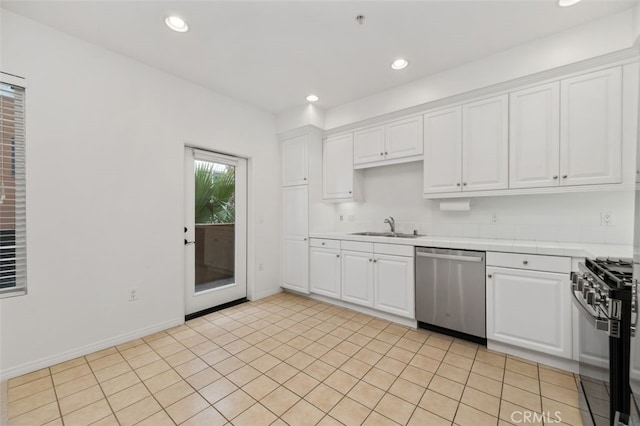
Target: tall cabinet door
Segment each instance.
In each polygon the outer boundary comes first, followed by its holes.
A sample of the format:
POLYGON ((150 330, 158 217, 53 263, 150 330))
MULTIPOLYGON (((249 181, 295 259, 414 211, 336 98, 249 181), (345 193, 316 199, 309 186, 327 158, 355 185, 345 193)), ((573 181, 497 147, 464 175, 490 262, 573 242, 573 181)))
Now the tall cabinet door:
POLYGON ((588 74, 561 81, 561 185, 569 185, 621 183, 622 153, 622 69, 618 67, 588 74))
POLYGON ((282 287, 309 294, 308 267, 308 188, 305 184, 301 186, 287 187, 282 189, 283 205, 283 280, 282 287))
POLYGON ((354 164, 362 164, 384 160, 385 142, 385 126, 378 126, 371 128, 365 129, 354 132, 354 152, 353 154, 354 164))
POLYGON ((290 186, 307 184, 308 174, 308 135, 302 135, 288 139, 283 140, 281 144, 282 174, 282 186, 290 186))
POLYGON ((345 135, 328 138, 323 142, 323 199, 349 199, 353 198, 354 171, 353 168, 353 137, 351 133, 345 135))
POLYGON ((498 96, 463 105, 463 144, 462 163, 463 191, 482 190, 495 190, 508 188, 508 94, 498 96))
POLYGON ((560 119, 560 87, 559 82, 547 84, 511 93, 509 105, 510 109, 509 168, 510 173, 509 188, 523 188, 550 187, 559 185, 560 137, 559 123, 560 119))
POLYGON ((461 180, 462 174, 461 169, 462 129, 462 110, 460 106, 424 114, 424 193, 444 193, 461 191, 461 180))
POLYGON ((373 307, 374 303, 373 292, 373 254, 364 252, 342 251, 342 300, 361 305, 373 307))

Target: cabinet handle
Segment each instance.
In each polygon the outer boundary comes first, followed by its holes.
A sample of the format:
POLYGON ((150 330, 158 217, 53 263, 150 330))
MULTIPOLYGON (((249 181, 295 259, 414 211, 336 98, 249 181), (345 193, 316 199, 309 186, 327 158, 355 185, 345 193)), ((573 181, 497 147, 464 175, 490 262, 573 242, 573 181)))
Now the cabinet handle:
POLYGON ((558 175, 554 175, 553 178, 555 180, 559 179, 558 178, 558 175))
POLYGON ((338 258, 341 256, 338 254, 335 256, 338 258))
POLYGON ((385 154, 382 152, 380 152, 380 156, 383 156, 385 154))
POLYGON ((563 180, 564 179, 568 178, 568 175, 564 174, 566 175, 562 175, 563 180))
POLYGON ((369 262, 372 262, 373 260, 374 259, 369 259, 369 262))
POLYGON ((527 260, 523 260, 522 264, 523 262, 523 265, 528 265, 528 261, 527 260))
POLYGON ((467 186, 467 182, 463 182, 463 186, 467 186))
POLYGON ((456 186, 460 187, 461 185, 462 184, 458 182, 456 185, 456 186))
POLYGON ((376 263, 377 263, 377 259, 374 259, 373 262, 376 263))
POLYGON ((492 274, 488 274, 488 278, 492 278, 492 274))
POLYGON ((352 191, 348 191, 349 194, 352 194, 352 191))
POLYGON ((320 243, 324 246, 326 243, 324 242, 320 243))
POLYGON ((302 239, 305 241, 307 241, 307 238, 302 239))
POLYGON ((388 152, 383 153, 386 155, 388 155, 388 152))
POLYGON ((308 179, 305 177, 302 179, 305 181, 308 179))

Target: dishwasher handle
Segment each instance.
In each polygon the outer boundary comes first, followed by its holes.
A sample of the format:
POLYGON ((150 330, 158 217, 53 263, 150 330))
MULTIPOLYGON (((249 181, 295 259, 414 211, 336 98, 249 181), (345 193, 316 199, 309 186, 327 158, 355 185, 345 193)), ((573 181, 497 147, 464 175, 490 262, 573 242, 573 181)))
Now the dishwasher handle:
POLYGON ((443 254, 420 252, 416 252, 416 256, 422 257, 439 259, 448 260, 464 261, 473 262, 482 262, 484 257, 480 256, 473 256, 455 255, 443 254))

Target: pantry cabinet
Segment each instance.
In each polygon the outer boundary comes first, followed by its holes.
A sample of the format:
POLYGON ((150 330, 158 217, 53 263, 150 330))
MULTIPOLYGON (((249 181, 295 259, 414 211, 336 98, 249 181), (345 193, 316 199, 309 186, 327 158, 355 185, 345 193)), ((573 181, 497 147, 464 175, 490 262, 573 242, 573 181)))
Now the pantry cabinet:
POLYGON ((356 168, 361 168, 387 164, 388 160, 397 160, 401 159, 418 160, 423 153, 423 129, 422 116, 416 116, 391 122, 383 125, 355 131, 353 135, 354 152, 353 163, 356 168))
POLYGON ((286 187, 291 186, 307 184, 308 180, 308 162, 309 138, 306 134, 283 140, 281 144, 282 178, 282 186, 286 187))
POLYGON ((509 160, 510 169, 509 188, 518 188, 552 187, 560 185, 560 82, 547 84, 510 93, 510 115, 509 160))
POLYGON ((561 81, 560 127, 561 153, 560 179, 563 185, 579 185, 617 183, 621 182, 622 156, 622 69, 617 67, 567 79, 561 81))
POLYGON ((298 186, 286 187, 282 189, 283 235, 283 276, 282 287, 309 294, 308 265, 308 189, 307 185, 298 186))
POLYGON ((569 359, 572 357, 572 310, 569 273, 571 259, 562 257, 510 254, 499 254, 487 253, 486 282, 487 336, 488 342, 495 342, 569 359), (537 270, 533 268, 548 270, 537 270))
POLYGON ((323 184, 323 200, 336 201, 361 200, 361 196, 360 181, 359 177, 355 174, 353 166, 353 134, 349 134, 327 138, 323 143, 323 160, 322 164, 323 172, 322 176, 323 184))

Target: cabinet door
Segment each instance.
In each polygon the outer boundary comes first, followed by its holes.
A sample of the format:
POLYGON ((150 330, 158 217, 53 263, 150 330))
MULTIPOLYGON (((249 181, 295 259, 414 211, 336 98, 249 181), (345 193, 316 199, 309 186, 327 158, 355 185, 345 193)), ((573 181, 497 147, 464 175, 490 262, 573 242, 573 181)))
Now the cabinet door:
POLYGON ((424 193, 437 193, 456 192, 461 190, 461 176, 462 118, 461 106, 424 114, 424 193))
POLYGON ((304 293, 309 293, 308 266, 308 243, 307 238, 291 238, 283 240, 283 280, 282 287, 304 293))
POLYGON ((563 274, 505 268, 487 267, 487 339, 566 358, 572 358, 572 310, 569 287, 569 274, 563 274))
POLYGON ((384 126, 372 127, 374 128, 365 129, 354 132, 354 151, 353 156, 354 164, 362 164, 384 160, 385 138, 385 130, 384 126))
POLYGON ((559 162, 560 154, 559 131, 560 111, 560 86, 558 82, 552 83, 511 93, 509 104, 510 108, 509 169, 510 173, 509 188, 521 188, 550 187, 559 185, 559 162))
POLYGON ((373 307, 373 253, 368 253, 360 252, 342 251, 342 277, 342 300, 361 305, 373 307))
POLYGON ((323 199, 349 199, 353 198, 353 185, 354 181, 353 158, 353 134, 349 134, 326 139, 323 143, 323 199))
POLYGON ((310 250, 310 292, 339 299, 341 295, 340 289, 341 281, 341 270, 340 251, 312 247, 310 250))
POLYGON ((418 155, 423 154, 423 120, 422 116, 419 116, 393 122, 386 125, 386 142, 385 159, 392 159, 418 155))
POLYGON ((507 189, 508 182, 508 94, 463 105, 463 124, 462 161, 463 191, 488 190, 507 189))
POLYGON ((616 183, 621 182, 622 154, 622 99, 621 68, 613 68, 561 81, 561 185, 572 185, 616 183))
POLYGON ((308 135, 303 135, 294 138, 283 140, 281 145, 282 165, 282 186, 289 186, 306 184, 308 175, 308 135))
POLYGON ((301 237, 308 237, 308 190, 307 186, 296 186, 282 189, 283 213, 283 232, 284 238, 301 237))
POLYGON ((375 302, 374 307, 379 310, 410 318, 415 318, 415 313, 414 290, 415 285, 414 278, 414 259, 411 257, 384 255, 376 254, 374 260, 374 298, 375 302))

